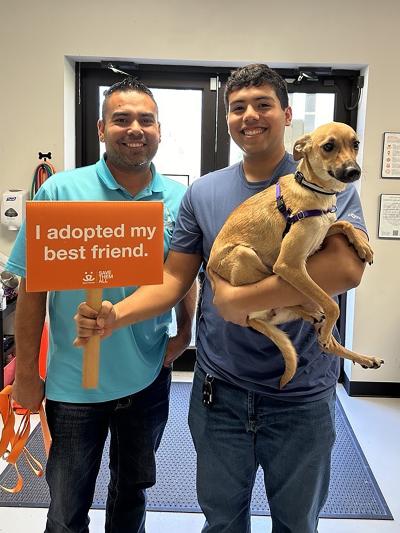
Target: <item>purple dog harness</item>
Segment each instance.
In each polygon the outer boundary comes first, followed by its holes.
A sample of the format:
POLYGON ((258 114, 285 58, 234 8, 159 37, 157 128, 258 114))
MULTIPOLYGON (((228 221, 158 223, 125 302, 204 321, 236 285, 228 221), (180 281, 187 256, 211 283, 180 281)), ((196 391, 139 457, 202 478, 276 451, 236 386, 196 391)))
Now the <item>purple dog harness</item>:
MULTIPOLYGON (((291 208, 287 208, 280 190, 280 185, 278 181, 276 184, 276 197, 277 207, 284 217, 286 221, 286 226, 284 230, 282 236, 282 240, 286 235, 290 229, 293 224, 305 218, 325 215, 323 214, 333 213, 337 211, 337 207, 333 206, 326 210, 321 210, 315 209, 297 212, 296 214, 292 214, 291 208)), ((311 189, 323 194, 327 194, 332 195, 336 193, 328 193, 311 189)), ((298 179, 295 180, 301 185, 305 186, 305 184, 298 179)))

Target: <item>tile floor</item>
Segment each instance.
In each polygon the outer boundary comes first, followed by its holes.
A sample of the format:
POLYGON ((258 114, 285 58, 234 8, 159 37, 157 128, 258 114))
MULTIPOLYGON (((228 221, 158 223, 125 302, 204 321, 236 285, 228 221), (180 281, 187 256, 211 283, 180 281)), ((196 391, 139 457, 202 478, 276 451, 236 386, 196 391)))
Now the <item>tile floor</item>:
MULTIPOLYGON (((348 396, 343 387, 338 385, 338 394, 355 433, 394 517, 394 521, 353 520, 337 519, 320 519, 319 533, 400 533, 400 499, 399 495, 400 465, 400 399, 380 398, 357 398, 348 396)), ((46 509, 0 507, 0 533, 42 533, 44 528, 46 509)), ((200 533, 203 521, 202 514, 178 513, 164 513, 148 512, 146 533, 200 533)), ((90 533, 102 533, 104 529, 104 511, 91 511, 90 533)), ((271 521, 265 517, 252 517, 252 533, 268 533, 271 529, 271 521)), ((174 380, 190 380, 190 374, 178 372, 174 374, 174 380)), ((0 462, 0 471, 4 467, 0 462)))

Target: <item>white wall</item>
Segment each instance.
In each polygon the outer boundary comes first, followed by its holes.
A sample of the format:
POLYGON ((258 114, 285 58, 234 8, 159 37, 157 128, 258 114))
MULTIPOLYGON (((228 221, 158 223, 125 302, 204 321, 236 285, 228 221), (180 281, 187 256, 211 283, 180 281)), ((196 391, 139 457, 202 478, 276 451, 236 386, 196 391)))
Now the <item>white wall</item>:
MULTIPOLYGON (((359 121, 363 145, 363 181, 361 195, 372 244, 376 253, 375 265, 368 267, 361 286, 356 291, 353 347, 357 350, 382 356, 386 363, 380 371, 367 371, 357 367, 346 367, 351 379, 370 381, 400 381, 400 362, 398 265, 400 261, 400 242, 377 240, 378 197, 382 193, 400 193, 400 180, 380 180, 382 137, 384 131, 400 131, 398 36, 400 5, 397 0, 337 0, 333 3, 290 0, 283 2, 224 0, 178 0, 143 2, 132 0, 95 0, 61 2, 52 0, 8 2, 3 1, 0 22, 0 120, 0 188, 19 187, 29 188, 39 151, 51 151, 56 169, 73 166, 73 64, 69 58, 115 58, 152 62, 236 65, 251 62, 265 62, 273 66, 318 64, 348 68, 366 67, 369 87, 364 92, 359 121)), ((0 228, 0 252, 9 253, 14 236, 6 229, 0 228)))

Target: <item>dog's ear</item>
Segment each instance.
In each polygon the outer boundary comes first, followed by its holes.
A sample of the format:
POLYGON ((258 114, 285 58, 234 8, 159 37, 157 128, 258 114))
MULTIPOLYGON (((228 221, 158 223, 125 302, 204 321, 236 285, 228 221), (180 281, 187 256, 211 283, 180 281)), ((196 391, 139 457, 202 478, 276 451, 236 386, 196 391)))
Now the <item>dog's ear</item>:
POLYGON ((297 161, 304 157, 304 153, 305 153, 310 150, 312 145, 311 137, 308 133, 295 142, 293 149, 293 158, 297 161))

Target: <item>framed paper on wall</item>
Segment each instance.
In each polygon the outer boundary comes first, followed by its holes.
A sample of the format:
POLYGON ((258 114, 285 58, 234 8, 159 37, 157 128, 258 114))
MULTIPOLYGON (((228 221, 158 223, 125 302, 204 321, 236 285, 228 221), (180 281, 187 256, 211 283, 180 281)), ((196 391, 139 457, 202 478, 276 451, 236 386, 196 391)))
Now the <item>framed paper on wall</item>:
POLYGON ((380 199, 380 207, 379 220, 378 237, 388 239, 400 239, 400 194, 381 194, 380 199))
POLYGON ((382 178, 400 178, 400 132, 385 132, 383 141, 382 162, 382 170, 381 172, 382 178))

